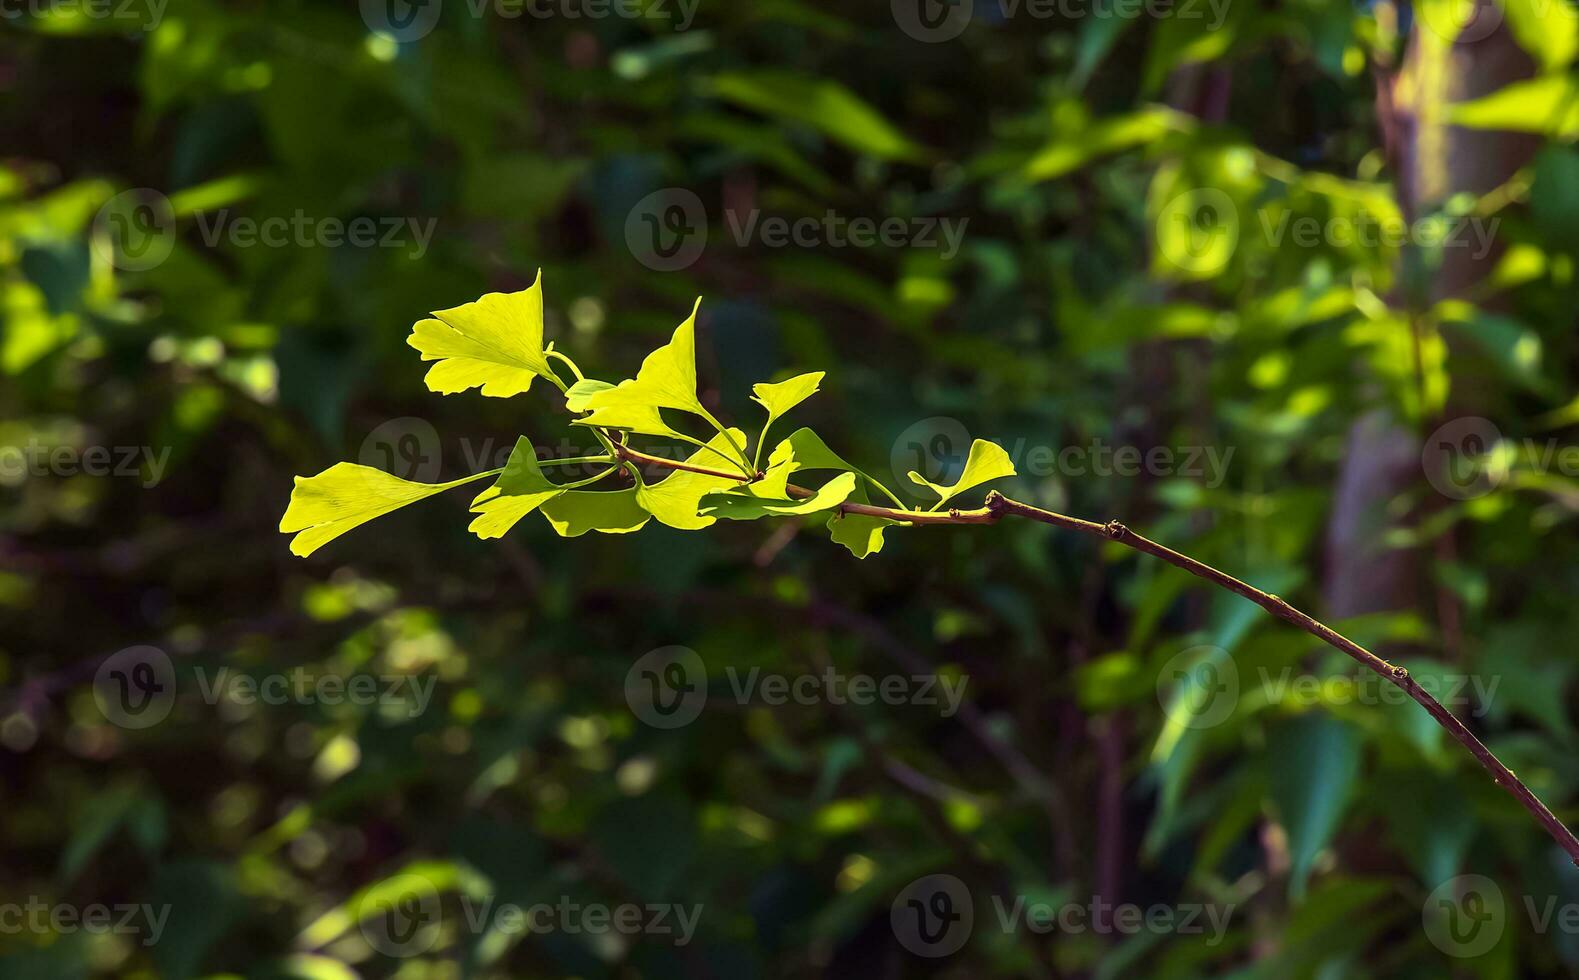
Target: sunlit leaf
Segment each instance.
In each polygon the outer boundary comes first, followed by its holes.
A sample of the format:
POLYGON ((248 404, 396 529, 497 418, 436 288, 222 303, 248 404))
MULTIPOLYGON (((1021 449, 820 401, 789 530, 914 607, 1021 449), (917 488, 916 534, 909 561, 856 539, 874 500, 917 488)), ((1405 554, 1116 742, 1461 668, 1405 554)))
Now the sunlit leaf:
POLYGON ((634 532, 644 526, 651 516, 641 505, 637 496, 637 488, 632 487, 625 490, 608 492, 586 491, 570 491, 555 497, 538 508, 556 533, 563 537, 576 537, 591 531, 616 534, 634 532))
POLYGON ((972 442, 963 471, 954 485, 945 486, 932 483, 913 470, 907 475, 916 484, 930 489, 940 497, 936 506, 940 507, 954 496, 992 480, 1015 475, 1015 467, 1007 452, 994 443, 979 439, 972 442))
POLYGON ((527 391, 535 377, 554 378, 543 343, 543 302, 540 275, 530 288, 513 294, 489 293, 472 303, 434 313, 435 318, 419 321, 407 342, 422 353, 422 361, 437 361, 426 376, 429 389, 449 395, 480 386, 483 396, 508 397, 527 391))
POLYGON ((779 383, 759 383, 753 386, 753 399, 767 410, 770 423, 788 412, 816 392, 826 372, 813 372, 800 375, 779 383))
POLYGON ((764 498, 742 492, 711 492, 701 499, 701 512, 720 519, 753 520, 770 516, 800 516, 829 510, 848 500, 856 486, 856 476, 852 473, 841 473, 821 488, 811 497, 799 500, 764 498))
POLYGON ((296 477, 290 502, 278 528, 283 533, 299 532, 291 543, 291 552, 305 558, 326 543, 359 526, 409 504, 481 478, 488 474, 481 474, 442 484, 424 484, 407 481, 371 467, 342 462, 312 477, 296 477))
MULTIPOLYGON (((680 470, 676 470, 659 482, 643 485, 637 489, 637 498, 641 505, 661 523, 676 528, 690 530, 705 528, 716 522, 716 518, 698 514, 701 497, 712 491, 739 485, 739 480, 680 470)), ((686 461, 694 465, 716 468, 718 456, 700 448, 686 461)), ((720 432, 708 443, 715 451, 727 451, 731 444, 728 436, 720 432)), ((730 430, 729 435, 738 441, 744 435, 738 430, 730 430)))
POLYGON ((566 491, 548 480, 541 471, 534 447, 529 439, 522 437, 518 441, 498 481, 480 493, 472 502, 471 511, 477 515, 468 528, 484 540, 501 537, 525 516, 543 504, 566 491))
POLYGON ((583 379, 570 386, 565 395, 567 408, 573 412, 582 412, 587 410, 586 403, 593 394, 613 389, 615 385, 603 381, 592 379, 583 379))
POLYGON ((695 359, 695 321, 701 301, 699 297, 689 317, 676 329, 669 343, 648 354, 635 379, 623 382, 614 388, 593 392, 584 399, 583 406, 595 413, 604 409, 672 409, 685 411, 704 416, 708 414, 698 399, 695 359))
POLYGON ((683 442, 683 434, 667 424, 657 408, 649 405, 631 404, 621 404, 591 410, 586 416, 573 420, 572 424, 595 428, 614 429, 639 434, 658 436, 683 442))
MULTIPOLYGON (((884 543, 884 531, 891 526, 910 526, 905 523, 867 515, 835 512, 826 524, 834 541, 844 546, 857 558, 865 558, 880 551, 884 543)), ((864 488, 858 485, 849 497, 848 502, 862 504, 870 503, 864 488)))

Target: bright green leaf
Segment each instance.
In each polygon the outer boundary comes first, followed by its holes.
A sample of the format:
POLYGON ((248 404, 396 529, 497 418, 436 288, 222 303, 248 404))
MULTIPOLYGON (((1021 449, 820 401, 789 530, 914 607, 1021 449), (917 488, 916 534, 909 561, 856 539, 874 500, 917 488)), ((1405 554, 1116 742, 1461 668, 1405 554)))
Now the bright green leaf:
POLYGON ((1015 475, 1015 468, 1007 453, 997 444, 979 439, 972 442, 965 466, 958 480, 951 487, 931 483, 913 470, 907 475, 915 483, 933 490, 940 498, 935 506, 939 507, 958 494, 992 480, 1015 475))
MULTIPOLYGON (((769 457, 768 478, 759 483, 769 484, 776 474, 782 473, 785 480, 792 473, 799 470, 835 470, 854 473, 893 498, 887 489, 868 473, 851 464, 826 445, 822 438, 809 428, 801 428, 779 443, 769 457)), ((898 500, 893 499, 895 506, 902 506, 898 500)))
MULTIPOLYGON (((739 485, 738 480, 681 470, 677 470, 658 483, 641 485, 637 491, 637 498, 641 505, 663 524, 680 529, 693 530, 709 527, 717 518, 699 515, 701 497, 713 491, 739 485)), ((729 435, 717 434, 708 444, 717 452, 727 451, 731 444, 729 436, 739 439, 744 435, 738 430, 730 430, 729 435)), ((700 449, 686 461, 694 465, 708 465, 716 460, 716 454, 700 449)))
POLYGON ((753 386, 753 400, 765 407, 769 416, 769 424, 781 417, 816 392, 826 372, 813 372, 800 375, 779 383, 759 383, 753 386))
POLYGON ((522 436, 518 441, 502 474, 494 485, 484 490, 472 502, 471 511, 479 515, 468 528, 484 540, 501 537, 524 517, 542 504, 567 491, 547 480, 541 470, 531 441, 522 436))
MULTIPOLYGON (((880 551, 884 543, 884 532, 888 526, 911 526, 907 523, 860 514, 848 514, 836 511, 829 520, 827 525, 833 541, 844 546, 857 558, 865 558, 880 551)), ((864 488, 857 486, 849 498, 849 502, 863 504, 870 503, 864 488)))
POLYGON ((701 512, 717 518, 736 520, 753 520, 768 516, 800 516, 830 510, 849 499, 856 486, 856 476, 852 473, 841 473, 810 497, 799 500, 765 498, 742 492, 711 492, 701 499, 701 512))
POLYGON ((634 532, 646 524, 651 515, 642 508, 637 496, 638 490, 633 487, 625 490, 612 492, 572 491, 560 495, 541 505, 539 509, 556 533, 563 537, 576 537, 591 531, 616 534, 634 532))
POLYGON ((291 552, 305 558, 324 544, 365 523, 412 503, 492 474, 485 473, 442 484, 423 484, 407 481, 371 467, 342 462, 313 477, 297 477, 289 505, 278 527, 282 533, 299 532, 291 543, 291 552))
POLYGON ((612 389, 616 386, 607 382, 591 379, 582 379, 571 386, 565 393, 567 408, 573 412, 582 412, 587 410, 586 403, 590 396, 596 393, 612 389))
POLYGON ((622 404, 591 410, 589 415, 572 421, 573 425, 613 429, 640 434, 658 436, 679 441, 684 441, 684 435, 667 424, 656 407, 636 404, 622 404))
POLYGON ((595 412, 602 409, 659 409, 666 408, 690 412, 705 417, 709 415, 697 397, 697 378, 695 362, 695 322, 700 303, 699 297, 690 316, 676 329, 670 342, 647 356, 634 380, 623 382, 614 388, 591 393, 584 400, 584 407, 595 412))
POLYGON ((423 361, 437 361, 425 378, 430 389, 447 395, 480 386, 483 396, 508 397, 527 391, 535 377, 556 379, 543 346, 543 302, 540 275, 530 288, 513 294, 489 293, 472 303, 433 313, 436 318, 419 321, 407 342, 422 353, 423 361))

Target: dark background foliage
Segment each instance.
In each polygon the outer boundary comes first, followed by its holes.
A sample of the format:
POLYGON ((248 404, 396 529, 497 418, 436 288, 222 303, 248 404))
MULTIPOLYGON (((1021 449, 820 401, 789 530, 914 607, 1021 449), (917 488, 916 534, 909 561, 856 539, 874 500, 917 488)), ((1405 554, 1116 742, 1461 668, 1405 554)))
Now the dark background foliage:
POLYGON ((432 481, 492 468, 521 434, 555 456, 589 449, 542 389, 511 400, 430 393, 406 337, 415 319, 544 276, 549 337, 601 377, 626 377, 704 295, 698 355, 705 399, 728 421, 752 427, 751 383, 826 368, 828 381, 794 418, 895 486, 908 468, 947 473, 972 436, 1000 441, 1021 468, 1004 490, 1043 506, 1132 526, 1291 600, 1463 696, 1453 707, 1571 824, 1579 822, 1573 710, 1576 468, 1561 453, 1572 434, 1579 198, 1573 9, 1564 2, 1424 6, 1230 0, 1211 5, 977 3, 960 36, 931 43, 906 32, 907 5, 702 0, 687 24, 675 0, 632 19, 568 2, 529 8, 430 0, 431 34, 378 33, 379 3, 116 3, 0 6, 0 613, 0 901, 68 909, 146 903, 169 914, 160 935, 0 925, 0 973, 25 977, 1560 976, 1579 963, 1579 936, 1564 925, 1579 879, 1549 838, 1413 705, 1395 705, 1317 642, 1159 563, 1033 524, 891 531, 883 554, 857 562, 811 521, 561 539, 532 519, 497 543, 476 540, 458 494, 395 513, 300 561, 276 529, 292 480, 346 458, 432 481), (695 938, 472 928, 481 903, 557 903, 701 905, 695 938), (966 683, 963 708, 736 698, 729 669, 787 676, 942 676, 966 683), (655 729, 627 705, 626 673, 644 653, 675 644, 697 651, 710 678, 708 706, 689 726, 655 729), (919 957, 891 928, 891 910, 911 881, 953 874, 974 897, 975 927, 958 953, 919 957), (964 222, 961 247, 736 237, 750 216, 964 222), (994 900, 1061 907, 1121 904, 1226 913, 1227 930, 999 927, 994 900), (372 678, 431 687, 431 701, 257 703, 202 681, 227 676, 372 678), (706 213, 705 249, 683 270, 656 271, 640 234, 643 198, 668 187, 694 192, 706 213), (378 887, 414 875, 433 885, 439 918, 413 956, 390 956, 378 887), (169 662, 168 718, 145 728, 118 723, 106 665, 169 662), (128 261, 123 222, 168 200, 163 262, 128 261), (1439 903, 1485 894, 1494 882, 1489 927, 1444 938, 1439 903), (1414 220, 1458 231, 1449 245, 1343 235, 1414 220), (325 222, 378 221, 380 245, 324 241, 325 222), (271 246, 237 230, 274 216, 304 229, 271 246), (1127 467, 1117 450, 1175 456, 1127 467))

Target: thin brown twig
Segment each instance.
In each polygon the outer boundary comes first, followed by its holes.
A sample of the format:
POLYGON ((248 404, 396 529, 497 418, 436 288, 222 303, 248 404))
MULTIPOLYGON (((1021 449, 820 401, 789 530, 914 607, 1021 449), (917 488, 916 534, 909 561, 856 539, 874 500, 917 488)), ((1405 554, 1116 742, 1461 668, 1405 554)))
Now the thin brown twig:
MULTIPOLYGON (((1454 715, 1413 679, 1407 669, 1385 660, 1278 597, 1258 589, 1218 569, 1137 534, 1118 521, 1103 524, 1044 510, 990 491, 983 507, 969 510, 953 509, 943 512, 923 512, 852 503, 839 504, 840 513, 876 517, 908 524, 947 525, 993 524, 1007 514, 1106 539, 1157 558, 1261 606, 1275 616, 1328 643, 1405 692, 1422 707, 1490 773, 1494 782, 1513 796, 1579 866, 1579 839, 1531 790, 1454 715)), ((644 454, 620 445, 617 452, 629 460, 748 482, 748 476, 707 469, 644 454)), ((792 497, 807 498, 815 492, 792 484, 786 490, 792 497)))

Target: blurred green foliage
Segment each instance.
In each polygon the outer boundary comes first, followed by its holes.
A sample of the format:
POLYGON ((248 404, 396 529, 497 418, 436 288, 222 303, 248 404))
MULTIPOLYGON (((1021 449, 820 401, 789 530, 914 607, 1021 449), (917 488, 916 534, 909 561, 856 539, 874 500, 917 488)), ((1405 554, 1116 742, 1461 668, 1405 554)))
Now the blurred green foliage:
POLYGON ((464 500, 401 510, 300 562, 275 529, 293 477, 347 459, 435 483, 502 466, 521 435, 558 457, 597 447, 547 444, 531 422, 557 410, 542 389, 507 400, 431 394, 405 337, 428 312, 547 280, 546 335, 599 377, 627 377, 697 297, 702 402, 727 425, 758 417, 750 385, 828 368, 822 391, 796 413, 856 466, 951 483, 974 436, 1001 443, 1019 466, 1011 491, 1042 506, 1131 526, 1321 614, 1329 534, 1355 426, 1380 417, 1411 435, 1404 482, 1374 507, 1369 543, 1422 559, 1418 601, 1334 624, 1443 684, 1482 681, 1473 727, 1572 826, 1579 783, 1572 689, 1579 487, 1561 452, 1574 429, 1579 176, 1575 14, 1569 5, 1508 0, 1488 13, 1528 70, 1499 91, 1449 107, 1431 86, 1460 68, 1463 3, 1374 4, 1075 5, 1053 17, 981 0, 958 37, 930 44, 906 32, 905 4, 730 3, 643 4, 650 17, 534 15, 510 4, 117 3, 0 4, 0 772, 0 908, 148 907, 160 934, 0 926, 0 974, 23 977, 1537 976, 1579 968, 1579 935, 1528 911, 1579 901, 1579 877, 1539 828, 1412 704, 1367 703, 1346 659, 1173 569, 1034 526, 914 530, 862 563, 821 534, 742 523, 563 542, 538 521, 487 543, 463 531, 464 500), (1529 162, 1496 186, 1403 203, 1380 90, 1410 101, 1419 139, 1445 122, 1537 140, 1529 162), (778 705, 735 694, 736 671, 784 676, 938 676, 966 681, 960 710, 820 698, 778 705), (1226 932, 1000 929, 990 899, 1230 909, 1226 932), (562 903, 701 906, 694 937, 523 931, 477 910, 562 903), (905 948, 889 916, 909 882, 954 874, 974 895, 976 925, 960 952, 931 960, 905 948), (632 710, 632 664, 676 644, 700 657, 710 697, 694 722, 662 729, 632 710), (708 225, 700 256, 670 272, 642 236, 642 201, 679 189, 697 195, 708 225), (1495 881, 1506 903, 1487 949, 1432 931, 1438 895, 1467 873, 1495 881), (961 246, 835 243, 827 217, 965 222, 961 246), (1419 448, 1458 417, 1484 420, 1477 479, 1442 490, 1419 448), (115 684, 161 694, 168 716, 143 728, 115 716, 115 684), (1240 688, 1223 718, 1202 725, 1195 682, 1234 669, 1240 688), (816 221, 810 244, 737 231, 751 215, 816 221), (441 911, 399 944, 389 927, 410 904, 441 911), (376 683, 372 701, 326 695, 321 680, 376 683), (1113 449, 1175 453, 1173 461, 1125 469, 1113 449), (438 19, 420 38, 366 12, 438 19), (1444 291, 1455 260, 1479 252, 1485 268, 1444 291), (1407 46, 1427 69, 1394 78, 1407 46))

